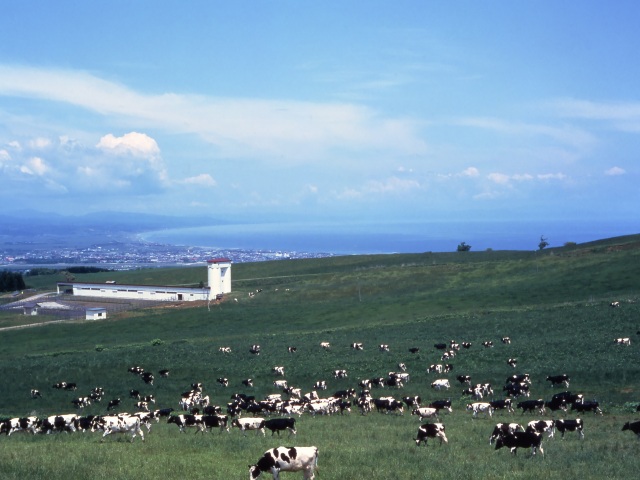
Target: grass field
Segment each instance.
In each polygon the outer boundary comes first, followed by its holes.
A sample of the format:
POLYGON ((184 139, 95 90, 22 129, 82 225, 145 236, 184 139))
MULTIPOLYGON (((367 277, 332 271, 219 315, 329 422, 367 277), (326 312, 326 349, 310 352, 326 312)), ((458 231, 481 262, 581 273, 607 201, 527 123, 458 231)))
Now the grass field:
MULTIPOLYGON (((179 434, 175 425, 155 424, 144 443, 111 437, 101 444, 99 433, 0 436, 0 479, 183 479, 247 479, 247 465, 256 461, 267 448, 291 444, 319 446, 320 479, 501 478, 571 479, 632 478, 640 466, 640 441, 621 429, 625 421, 640 419, 634 408, 640 401, 639 328, 640 238, 632 236, 539 252, 479 252, 357 256, 233 265, 233 293, 218 305, 186 305, 134 311, 105 321, 60 324, 0 332, 0 365, 3 373, 0 401, 0 417, 72 413, 72 399, 99 385, 107 391, 104 402, 85 408, 87 414, 104 414, 108 399, 121 397, 124 411, 135 410, 127 392, 133 388, 157 397, 157 407, 178 407, 179 396, 194 382, 202 382, 213 404, 225 406, 233 392, 243 392, 261 397, 274 392, 272 366, 284 365, 288 383, 309 392, 315 380, 328 380, 327 396, 339 389, 356 387, 358 379, 385 376, 404 361, 412 378, 401 390, 373 389, 372 395, 420 395, 424 402, 451 397, 455 411, 442 417, 450 444, 415 447, 414 439, 420 422, 412 415, 359 414, 298 418, 298 438, 244 437, 239 433, 179 434), (489 446, 488 438, 496 421, 527 422, 538 416, 497 414, 493 419, 471 418, 455 375, 470 374, 473 382, 491 382, 499 399, 507 375, 526 372, 532 376, 532 398, 549 399, 554 392, 545 376, 566 373, 572 378, 570 390, 600 402, 604 416, 583 415, 586 440, 579 441, 576 434, 544 440, 545 457, 521 451, 515 456, 489 446), (450 361, 455 370, 445 376, 425 372, 430 363, 442 363, 433 344, 453 339, 474 343, 450 361), (150 370, 171 369, 170 375, 148 386, 126 369, 135 364, 150 370), (452 389, 435 393, 429 385, 436 378, 450 378, 452 389), (54 390, 50 385, 63 380, 79 384, 76 393, 54 390), (335 380, 332 371, 341 368, 349 370, 347 379, 335 380), (631 347, 613 345, 616 337, 631 337, 631 347), (247 352, 254 342, 263 346, 260 357, 247 352), (44 398, 31 400, 29 389, 38 387, 44 398), (230 387, 217 386, 215 378, 228 377, 230 387), (241 379, 254 378, 255 388, 242 387, 241 379), (364 352, 350 349, 351 342, 364 342, 364 352), (505 361, 513 356, 519 360, 515 371, 505 361), (496 347, 485 350, 479 343, 491 339, 496 347), (321 350, 320 341, 331 341, 331 351, 321 350), (232 354, 218 353, 219 346, 231 346, 232 354), (377 351, 380 343, 390 344, 390 352, 377 351), (500 344, 501 336, 511 336, 511 345, 500 344), (299 347, 296 355, 286 352, 289 344, 299 347), (413 346, 421 347, 418 355, 407 352, 413 346), (608 306, 614 299, 622 304, 618 309, 608 306)), ((76 280, 155 284, 195 284, 206 279, 205 267, 178 269, 159 269, 77 276, 76 280)), ((63 278, 28 277, 29 285, 45 292, 63 278)), ((20 321, 0 314, 0 325, 20 321)), ((283 474, 283 478, 299 478, 302 474, 283 474)))

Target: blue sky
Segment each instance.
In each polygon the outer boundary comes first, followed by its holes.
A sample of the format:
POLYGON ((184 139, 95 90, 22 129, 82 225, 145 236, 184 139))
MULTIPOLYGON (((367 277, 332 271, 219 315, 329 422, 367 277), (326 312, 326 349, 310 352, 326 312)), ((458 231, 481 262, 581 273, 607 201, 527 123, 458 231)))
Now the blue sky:
POLYGON ((625 222, 638 231, 640 110, 638 59, 640 8, 639 2, 563 1, 367 1, 108 1, 5 1, 0 24, 0 203, 69 214, 106 210, 242 218, 249 221, 398 219, 410 221, 552 219, 581 224, 603 219, 625 222))

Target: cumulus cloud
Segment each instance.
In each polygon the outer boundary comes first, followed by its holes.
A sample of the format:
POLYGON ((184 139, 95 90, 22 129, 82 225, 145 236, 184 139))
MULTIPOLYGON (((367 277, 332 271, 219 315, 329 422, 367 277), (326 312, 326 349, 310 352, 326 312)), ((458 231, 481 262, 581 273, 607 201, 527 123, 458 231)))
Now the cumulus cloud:
POLYGON ((468 168, 463 171, 462 171, 461 175, 463 176, 472 177, 478 177, 480 174, 478 169, 474 167, 468 167, 468 168))
POLYGON ((49 169, 44 160, 38 157, 34 157, 29 159, 25 164, 21 166, 20 171, 25 174, 32 175, 43 176, 49 169))
POLYGON ((616 166, 615 166, 603 172, 608 176, 614 176, 623 175, 627 172, 624 169, 616 166))
POLYGON ((107 152, 111 152, 117 154, 131 154, 136 156, 153 157, 160 154, 160 150, 155 140, 147 135, 135 132, 131 132, 120 137, 116 137, 112 134, 108 134, 102 137, 95 147, 107 152))

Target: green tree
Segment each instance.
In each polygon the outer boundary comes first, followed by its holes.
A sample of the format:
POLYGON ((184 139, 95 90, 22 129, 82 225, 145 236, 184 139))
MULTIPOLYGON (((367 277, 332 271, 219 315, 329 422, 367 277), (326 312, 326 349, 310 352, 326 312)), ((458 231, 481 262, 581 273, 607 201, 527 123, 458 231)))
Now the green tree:
POLYGON ((539 250, 542 250, 549 245, 549 244, 546 238, 545 239, 543 235, 541 235, 539 244, 538 245, 539 250))
POLYGON ((472 248, 471 245, 466 244, 464 241, 458 245, 457 250, 459 252, 464 252, 468 251, 472 248))

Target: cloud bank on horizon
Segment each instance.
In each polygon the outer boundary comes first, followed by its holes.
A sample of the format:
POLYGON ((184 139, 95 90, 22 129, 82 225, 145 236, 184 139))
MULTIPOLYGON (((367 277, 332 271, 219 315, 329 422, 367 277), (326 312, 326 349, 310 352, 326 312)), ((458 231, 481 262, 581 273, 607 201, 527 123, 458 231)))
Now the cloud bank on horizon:
POLYGON ((30 1, 12 4, 0 20, 0 42, 13 48, 0 50, 0 199, 4 204, 64 213, 116 210, 187 215, 241 216, 247 219, 399 219, 403 220, 553 218, 586 223, 594 218, 633 219, 640 197, 637 146, 640 135, 640 101, 635 83, 635 50, 640 34, 633 21, 640 13, 640 5, 630 3, 612 8, 598 2, 539 2, 450 5, 420 1, 371 2, 366 9, 345 2, 256 4, 198 1, 158 6, 149 0, 129 3, 117 0, 106 13, 99 5, 45 5, 30 1), (127 18, 118 14, 126 4, 127 18))

